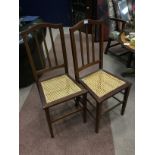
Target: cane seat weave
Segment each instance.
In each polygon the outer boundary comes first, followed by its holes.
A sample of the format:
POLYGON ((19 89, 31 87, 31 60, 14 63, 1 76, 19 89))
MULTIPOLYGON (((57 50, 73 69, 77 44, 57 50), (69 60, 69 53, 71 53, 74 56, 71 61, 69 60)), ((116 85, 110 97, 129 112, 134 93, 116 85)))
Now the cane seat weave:
POLYGON ((74 83, 67 75, 62 75, 57 77, 56 77, 49 80, 48 80, 41 82, 41 86, 42 86, 46 101, 47 104, 51 102, 62 98, 76 93, 82 90, 81 89, 81 88, 74 83))
POLYGON ((125 82, 105 72, 101 70, 100 70, 96 72, 83 78, 82 80, 95 94, 99 97, 101 97, 112 91, 121 86, 124 84, 125 84, 125 82))

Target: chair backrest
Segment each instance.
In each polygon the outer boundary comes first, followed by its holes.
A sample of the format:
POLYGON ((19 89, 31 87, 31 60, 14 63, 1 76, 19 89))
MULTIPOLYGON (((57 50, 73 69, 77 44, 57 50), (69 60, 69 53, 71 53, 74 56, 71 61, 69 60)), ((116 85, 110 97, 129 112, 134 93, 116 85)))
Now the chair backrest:
POLYGON ((96 20, 86 19, 77 23, 77 24, 70 28, 70 33, 72 50, 74 62, 75 76, 76 80, 79 80, 80 76, 80 72, 86 69, 91 66, 96 65, 98 64, 99 68, 102 68, 103 66, 103 26, 104 22, 100 20, 96 20), (95 42, 95 40, 98 36, 98 42, 95 42))
POLYGON ((26 49, 30 65, 31 65, 33 75, 36 82, 38 82, 38 80, 39 76, 46 72, 57 69, 64 68, 66 73, 68 73, 67 58, 66 54, 66 50, 64 36, 63 27, 61 24, 41 23, 40 24, 36 24, 31 27, 28 29, 20 33, 23 39, 26 49), (54 34, 52 30, 54 30, 58 32, 59 35, 60 33, 60 42, 61 46, 59 50, 56 47, 54 41, 54 34), (41 67, 37 67, 35 58, 36 59, 33 55, 34 52, 37 52, 38 57, 37 58, 37 62, 38 60, 41 64, 41 67), (61 61, 60 59, 61 57, 61 61))
MULTIPOLYGON (((131 20, 130 18, 131 18, 128 5, 128 1, 126 0, 111 0, 113 6, 114 14, 114 18, 120 19, 125 21, 127 22, 131 20)), ((114 22, 113 25, 115 25, 115 29, 114 27, 113 30, 122 31, 122 22, 116 21, 112 21, 114 22)))

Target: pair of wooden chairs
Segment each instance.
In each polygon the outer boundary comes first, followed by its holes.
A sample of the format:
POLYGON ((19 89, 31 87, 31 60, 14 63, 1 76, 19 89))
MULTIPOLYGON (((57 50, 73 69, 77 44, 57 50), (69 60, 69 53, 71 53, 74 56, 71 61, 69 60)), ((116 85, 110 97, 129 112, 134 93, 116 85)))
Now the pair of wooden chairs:
POLYGON ((26 47, 28 57, 32 70, 34 78, 36 82, 42 103, 42 106, 45 111, 47 121, 51 136, 54 137, 52 126, 54 122, 81 111, 83 112, 83 119, 85 123, 87 119, 87 110, 95 119, 95 128, 96 134, 99 130, 99 124, 101 116, 101 107, 105 100, 111 97, 115 98, 119 103, 108 110, 110 110, 121 104, 122 104, 122 108, 121 112, 122 116, 124 113, 131 84, 128 82, 106 71, 102 70, 103 64, 103 21, 87 20, 83 20, 74 26, 70 28, 70 35, 74 66, 75 74, 75 80, 71 78, 68 72, 68 65, 66 49, 63 27, 61 24, 56 24, 44 23, 35 25, 27 30, 21 33, 26 47), (68 101, 74 99, 77 106, 75 106, 75 110, 68 113, 56 119, 51 119, 49 109, 60 104, 64 104, 68 101), (40 60, 44 67, 38 70, 35 66, 35 60, 34 62, 31 52, 37 52, 30 49, 28 37, 29 39, 30 34, 34 40, 34 44, 37 46, 37 50, 40 60), (60 40, 61 50, 56 49, 52 31, 53 29, 58 30, 60 35, 60 40), (96 117, 91 113, 87 106, 87 102, 91 105, 96 108, 96 117), (53 77, 53 72, 61 69, 64 68, 64 73, 53 77), (118 93, 122 93, 124 95, 124 99, 121 101, 114 96, 114 95, 118 93), (37 39, 38 35, 37 36, 39 30, 43 38, 43 41, 40 45, 37 39), (88 92, 95 100, 95 106, 87 97, 88 92), (99 42, 95 42, 96 33, 100 34, 99 42), (98 69, 93 73, 90 69, 93 66, 97 66, 98 69), (45 28, 49 33, 49 39, 45 34, 45 28), (50 77, 43 77, 43 75, 50 73, 50 77), (89 70, 89 75, 85 70, 89 70), (49 42, 51 43, 51 47, 49 47, 49 42), (81 75, 82 71, 85 75, 81 75), (52 48, 51 52, 47 49, 51 49, 52 48), (97 49, 96 45, 99 45, 97 49))

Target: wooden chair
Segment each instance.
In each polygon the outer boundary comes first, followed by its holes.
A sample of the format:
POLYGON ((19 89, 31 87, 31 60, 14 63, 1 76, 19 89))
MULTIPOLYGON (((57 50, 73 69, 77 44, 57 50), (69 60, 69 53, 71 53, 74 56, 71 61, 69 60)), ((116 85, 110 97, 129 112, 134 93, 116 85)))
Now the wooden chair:
POLYGON ((66 117, 81 111, 83 111, 83 119, 85 123, 86 121, 86 102, 85 102, 87 91, 79 84, 68 75, 68 68, 66 50, 64 37, 63 26, 60 24, 40 23, 42 24, 37 24, 33 26, 27 30, 22 32, 21 35, 24 41, 26 48, 29 61, 30 64, 32 69, 33 75, 37 85, 40 97, 42 102, 42 106, 45 112, 48 125, 50 131, 51 137, 54 137, 52 126, 52 122, 53 123, 66 117), (49 111, 49 109, 56 106, 67 101, 74 99, 77 101, 77 98, 81 98, 81 106, 77 107, 72 111, 60 117, 55 119, 51 119, 49 111), (38 49, 37 51, 41 61, 44 67, 43 68, 38 70, 35 66, 35 61, 33 55, 32 57, 32 52, 35 52, 30 48, 29 41, 29 37, 33 37, 33 44, 37 44, 36 45, 38 49), (56 48, 53 37, 52 29, 53 31, 53 29, 58 31, 60 35, 60 40, 61 46, 59 52, 56 48), (60 75, 54 76, 53 77, 54 72, 60 73, 60 69, 64 70, 64 73, 60 75), (50 42, 47 43, 47 38, 45 35, 45 30, 49 32, 49 36, 50 42), (41 44, 38 40, 38 36, 43 38, 43 42, 41 44), (51 43, 52 50, 50 53, 49 50, 49 43, 51 43), (46 74, 51 77, 42 77, 46 74), (61 60, 59 59, 62 58, 61 60))
POLYGON ((123 105, 122 106, 121 114, 123 115, 125 111, 126 106, 130 88, 131 84, 128 82, 102 69, 103 65, 103 21, 92 20, 88 19, 89 20, 85 20, 81 21, 72 27, 70 29, 71 42, 74 61, 75 76, 77 81, 83 85, 88 91, 91 96, 95 99, 95 105, 87 98, 88 103, 94 107, 96 108, 96 116, 94 116, 87 108, 87 110, 95 120, 95 130, 97 134, 99 130, 99 124, 101 116, 101 107, 104 102, 111 97, 112 97, 118 101, 119 103, 115 105, 111 108, 106 111, 106 112, 111 110, 119 105, 123 105), (98 43, 94 43, 94 39, 97 32, 98 33, 100 37, 98 43), (119 93, 123 94, 123 99, 122 101, 118 99, 115 95, 117 94, 119 93), (92 31, 89 35, 88 33, 88 27, 92 27, 92 31), (94 71, 91 70, 93 69, 89 67, 93 67, 97 65, 97 69, 94 71), (81 33, 81 28, 83 31, 84 27, 86 33, 81 33), (89 69, 89 73, 87 72, 86 74, 86 70, 88 71, 89 69), (83 48, 86 47, 85 49, 83 48))
MULTIPOLYGON (((131 28, 133 24, 131 24, 131 21, 129 11, 123 12, 122 14, 123 9, 124 9, 128 10, 128 6, 126 1, 122 0, 124 1, 112 0, 112 3, 115 16, 113 17, 109 17, 109 21, 110 29, 108 41, 105 51, 105 55, 106 54, 110 51, 111 51, 110 49, 115 46, 120 45, 119 36, 120 36, 120 32, 125 31, 123 30, 131 28)), ((125 51, 121 53, 120 52, 119 56, 126 54, 128 54, 128 51, 125 51)))

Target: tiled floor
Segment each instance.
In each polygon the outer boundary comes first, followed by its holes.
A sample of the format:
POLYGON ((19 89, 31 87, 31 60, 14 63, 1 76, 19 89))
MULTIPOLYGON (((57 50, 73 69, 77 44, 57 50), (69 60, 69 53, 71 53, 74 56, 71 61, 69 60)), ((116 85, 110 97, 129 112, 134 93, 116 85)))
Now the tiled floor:
MULTIPOLYGON (((128 102, 125 115, 123 116, 120 115, 120 113, 119 108, 116 109, 111 112, 110 111, 111 125, 113 135, 115 150, 115 154, 118 155, 134 155, 135 149, 135 144, 134 140, 135 136, 135 122, 134 124, 135 118, 135 82, 134 77, 129 77, 125 79, 129 80, 133 84, 131 90, 131 91, 128 102)), ((126 68, 123 64, 119 62, 116 58, 111 55, 104 55, 104 61, 103 59, 104 69, 105 69, 111 72, 117 74, 115 75, 120 75, 126 68)), ((19 104, 20 110, 24 103, 24 102, 28 95, 31 89, 32 85, 28 86, 28 87, 20 89, 19 94, 19 104)), ((64 32, 66 33, 70 33, 69 32, 68 28, 64 28, 64 32)), ((53 32, 54 34, 54 39, 57 35, 57 32, 53 32)), ((49 37, 48 35, 47 33, 47 37, 49 37)))

